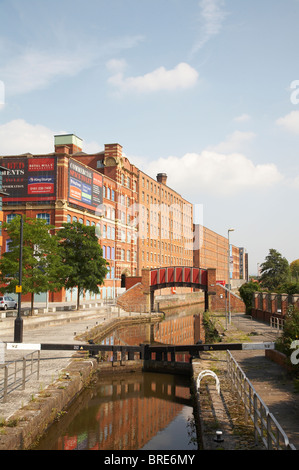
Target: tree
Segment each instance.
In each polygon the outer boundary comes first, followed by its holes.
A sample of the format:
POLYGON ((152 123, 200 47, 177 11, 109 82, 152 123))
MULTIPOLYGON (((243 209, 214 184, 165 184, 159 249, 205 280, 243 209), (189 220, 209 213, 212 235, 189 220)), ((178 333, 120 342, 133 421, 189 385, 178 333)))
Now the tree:
POLYGON ((257 291, 261 291, 258 283, 253 281, 249 281, 251 282, 245 283, 239 288, 239 293, 245 305, 247 314, 251 314, 252 305, 253 293, 257 291))
MULTIPOLYGON (((292 352, 291 346, 294 340, 298 340, 299 336, 299 311, 296 309, 290 309, 287 314, 284 322, 283 331, 281 335, 276 342, 277 349, 285 354, 289 357, 292 352)), ((298 367, 297 369, 296 369, 298 374, 298 367)))
POLYGON ((65 284, 66 288, 78 287, 77 296, 77 310, 79 307, 79 301, 81 293, 86 289, 94 293, 99 293, 99 285, 103 284, 105 277, 108 272, 106 260, 103 257, 102 249, 99 243, 96 235, 94 226, 85 226, 81 223, 63 224, 63 228, 58 232, 58 238, 60 241, 60 256, 64 264, 70 269, 65 284))
MULTIPOLYGON (((31 312, 33 311, 34 299, 34 295, 44 292, 60 290, 64 284, 64 280, 67 274, 65 266, 61 263, 59 255, 59 248, 56 237, 49 232, 55 227, 48 225, 43 219, 33 219, 24 217, 23 230, 22 278, 22 294, 31 294, 31 312)), ((9 239, 9 250, 3 254, 0 260, 0 282, 5 285, 5 291, 14 293, 19 282, 20 233, 20 226, 21 216, 16 216, 11 222, 3 224, 4 229, 6 229, 9 239)))
POLYGON ((297 282, 299 281, 299 259, 295 260, 290 264, 290 270, 292 278, 297 282))
POLYGON ((287 282, 289 278, 290 272, 289 263, 278 251, 274 249, 270 249, 267 257, 265 262, 261 264, 261 269, 260 284, 271 291, 275 291, 282 284, 287 282))

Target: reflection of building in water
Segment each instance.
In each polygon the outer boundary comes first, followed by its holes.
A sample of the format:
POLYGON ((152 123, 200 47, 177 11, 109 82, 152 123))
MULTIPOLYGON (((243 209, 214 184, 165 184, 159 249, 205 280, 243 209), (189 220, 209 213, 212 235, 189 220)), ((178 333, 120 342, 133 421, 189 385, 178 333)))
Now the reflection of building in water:
POLYGON ((116 329, 112 335, 106 338, 103 342, 103 344, 112 345, 130 345, 128 346, 138 345, 145 342, 150 343, 157 342, 165 344, 195 344, 200 338, 200 332, 201 320, 199 315, 187 315, 189 316, 167 318, 160 323, 151 323, 136 325, 128 327, 123 327, 116 329))
MULTIPOLYGON (((122 381, 117 382, 112 385, 104 385, 99 388, 99 396, 102 402, 99 406, 91 429, 81 428, 75 435, 66 435, 58 439, 58 450, 92 449, 97 450, 139 450, 160 431, 169 425, 188 402, 190 398, 190 391, 188 386, 175 383, 177 379, 173 375, 165 378, 163 374, 163 380, 157 381, 151 374, 143 381, 128 382, 122 381)), ((88 412, 84 408, 83 413, 88 412)))
POLYGON ((155 341, 160 342, 164 344, 194 344, 198 341, 199 337, 200 317, 197 315, 190 315, 188 316, 179 317, 164 320, 163 322, 159 324, 157 329, 155 333, 155 341))

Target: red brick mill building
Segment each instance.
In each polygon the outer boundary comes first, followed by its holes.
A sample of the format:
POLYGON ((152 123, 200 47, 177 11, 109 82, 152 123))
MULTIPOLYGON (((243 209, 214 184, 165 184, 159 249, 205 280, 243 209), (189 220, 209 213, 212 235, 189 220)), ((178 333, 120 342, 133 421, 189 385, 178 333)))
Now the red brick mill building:
MULTIPOLYGON (((3 205, 3 221, 8 222, 19 213, 31 218, 42 218, 58 230, 65 222, 79 222, 85 225, 94 225, 105 257, 111 267, 98 296, 87 292, 84 295, 85 300, 93 300, 113 298, 121 293, 128 285, 126 279, 141 276, 142 268, 169 266, 196 266, 200 261, 200 252, 194 260, 193 240, 194 236, 193 215, 193 205, 174 190, 167 185, 167 175, 160 172, 155 180, 140 170, 125 157, 121 144, 106 144, 103 151, 93 154, 87 154, 82 149, 82 140, 73 134, 55 136, 55 145, 53 153, 38 155, 27 153, 22 155, 0 156, 0 165, 2 173, 3 205)), ((76 297, 76 289, 49 293, 48 301, 53 302, 75 301, 76 297)), ((8 239, 3 230, 1 250, 6 251, 8 239)), ((46 301, 46 293, 35 297, 35 301, 46 301)), ((223 280, 223 273, 219 271, 219 279, 223 280)), ((29 301, 29 297, 23 296, 23 301, 29 301)), ((211 250, 217 250, 216 244, 211 250)), ((236 276, 240 278, 239 269, 236 276)))

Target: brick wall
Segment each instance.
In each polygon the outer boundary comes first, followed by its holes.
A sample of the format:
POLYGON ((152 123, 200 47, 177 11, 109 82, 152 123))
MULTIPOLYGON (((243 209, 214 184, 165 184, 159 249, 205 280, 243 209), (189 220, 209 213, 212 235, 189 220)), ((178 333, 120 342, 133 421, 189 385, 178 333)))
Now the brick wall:
MULTIPOLYGON (((228 292, 226 288, 221 285, 216 284, 215 289, 215 295, 211 296, 211 310, 217 312, 225 312, 228 307, 228 292)), ((246 311, 245 305, 241 298, 231 292, 230 297, 230 311, 233 312, 245 313, 246 311)))

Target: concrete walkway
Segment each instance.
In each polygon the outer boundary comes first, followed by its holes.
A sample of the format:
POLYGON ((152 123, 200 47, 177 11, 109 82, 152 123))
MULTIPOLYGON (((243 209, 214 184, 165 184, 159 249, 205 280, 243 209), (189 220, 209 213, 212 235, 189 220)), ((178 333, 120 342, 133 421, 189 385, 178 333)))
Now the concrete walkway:
MULTIPOLYGON (((296 393, 293 380, 284 368, 265 357, 265 352, 262 350, 243 350, 230 352, 239 365, 251 383, 257 393, 274 416, 288 437, 290 442, 299 450, 299 393, 296 393)), ((242 333, 249 336, 249 341, 254 343, 275 341, 279 333, 265 324, 261 322, 253 320, 243 314, 232 314, 232 321, 225 332, 226 338, 233 338, 242 333)), ((215 353, 211 355, 215 368, 226 369, 226 354, 222 353, 215 353)), ((226 342, 240 342, 231 340, 226 342)), ((224 325, 224 318, 221 323, 224 325)), ((248 342, 247 338, 244 342, 248 342)))

